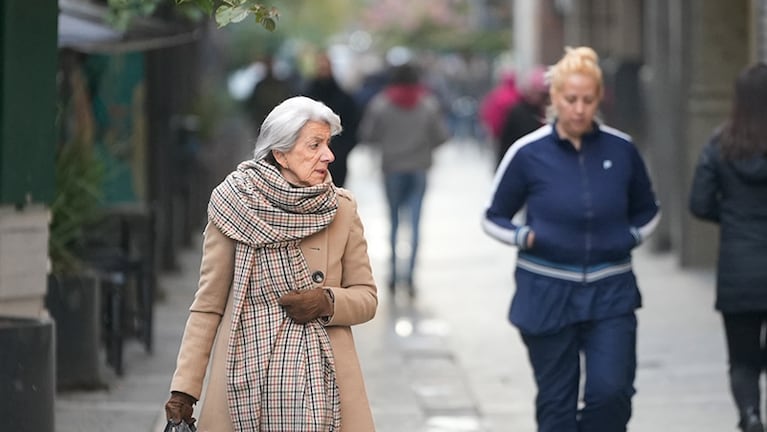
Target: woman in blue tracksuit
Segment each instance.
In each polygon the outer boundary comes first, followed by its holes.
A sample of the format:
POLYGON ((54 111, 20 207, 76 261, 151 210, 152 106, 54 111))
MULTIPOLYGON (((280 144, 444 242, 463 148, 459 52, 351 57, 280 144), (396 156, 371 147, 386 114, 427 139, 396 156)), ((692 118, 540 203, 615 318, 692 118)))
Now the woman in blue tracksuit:
POLYGON ((631 402, 636 366, 636 310, 642 303, 631 265, 631 252, 657 225, 659 210, 644 163, 627 135, 594 121, 603 92, 602 76, 596 53, 589 47, 567 48, 564 57, 549 70, 552 122, 518 140, 505 155, 495 175, 492 197, 483 219, 483 228, 488 235, 519 248, 515 274, 516 289, 509 313, 510 322, 517 327, 527 348, 537 385, 536 415, 539 432, 603 432, 624 431, 631 416, 631 402), (585 382, 582 408, 578 409, 581 354, 584 360, 585 382))

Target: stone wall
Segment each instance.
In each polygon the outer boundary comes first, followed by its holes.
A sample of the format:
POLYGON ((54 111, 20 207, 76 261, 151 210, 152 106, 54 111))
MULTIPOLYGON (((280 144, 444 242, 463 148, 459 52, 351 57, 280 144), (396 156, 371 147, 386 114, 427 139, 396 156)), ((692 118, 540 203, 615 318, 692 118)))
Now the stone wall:
POLYGON ((47 286, 48 260, 48 237, 49 211, 41 206, 30 206, 21 211, 9 206, 0 207, 0 316, 38 318, 47 316, 44 303, 47 286))

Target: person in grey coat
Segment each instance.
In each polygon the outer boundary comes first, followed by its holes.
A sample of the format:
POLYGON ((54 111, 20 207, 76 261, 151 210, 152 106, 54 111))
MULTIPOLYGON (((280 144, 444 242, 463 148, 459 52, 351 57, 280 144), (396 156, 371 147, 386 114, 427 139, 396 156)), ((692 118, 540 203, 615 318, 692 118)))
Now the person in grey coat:
POLYGON ((720 245, 717 269, 716 309, 722 313, 728 348, 730 386, 740 417, 739 427, 745 432, 763 432, 764 428, 760 417, 760 376, 766 365, 767 347, 761 336, 767 326, 767 120, 767 64, 759 63, 745 69, 736 80, 732 110, 726 123, 714 133, 709 143, 703 148, 694 175, 689 204, 692 214, 701 219, 720 224, 720 245))
POLYGON ((380 150, 385 192, 389 207, 390 225, 390 271, 388 286, 393 294, 398 280, 404 281, 411 298, 415 296, 414 275, 419 239, 419 228, 422 202, 426 191, 427 171, 431 167, 433 150, 450 138, 440 106, 435 96, 421 83, 417 69, 412 64, 404 64, 392 68, 387 86, 375 96, 366 109, 358 129, 358 135, 361 142, 365 142, 380 150), (397 267, 397 237, 401 210, 408 210, 411 230, 410 251, 406 268, 400 273, 397 267))

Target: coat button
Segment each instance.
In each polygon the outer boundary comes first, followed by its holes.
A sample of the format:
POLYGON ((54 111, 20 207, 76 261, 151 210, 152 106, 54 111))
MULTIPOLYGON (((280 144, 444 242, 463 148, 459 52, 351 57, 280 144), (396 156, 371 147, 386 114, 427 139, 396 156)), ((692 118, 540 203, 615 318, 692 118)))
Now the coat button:
POLYGON ((318 271, 313 272, 311 276, 313 282, 318 284, 324 281, 324 274, 323 272, 318 270, 318 271))

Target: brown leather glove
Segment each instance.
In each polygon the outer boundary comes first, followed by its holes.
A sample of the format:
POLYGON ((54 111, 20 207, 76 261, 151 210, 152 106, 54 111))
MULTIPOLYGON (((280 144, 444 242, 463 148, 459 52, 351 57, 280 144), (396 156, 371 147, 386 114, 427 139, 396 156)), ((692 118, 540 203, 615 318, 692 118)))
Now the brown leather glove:
POLYGON ((285 310, 288 315, 297 323, 303 324, 321 317, 327 317, 333 315, 333 303, 330 295, 327 290, 320 288, 315 288, 307 290, 297 290, 291 291, 279 298, 278 302, 285 310))
POLYGON ((175 424, 179 424, 182 420, 186 423, 191 425, 197 420, 192 417, 193 413, 193 406, 197 401, 195 398, 185 393, 177 391, 172 391, 171 396, 165 405, 166 418, 175 424))

